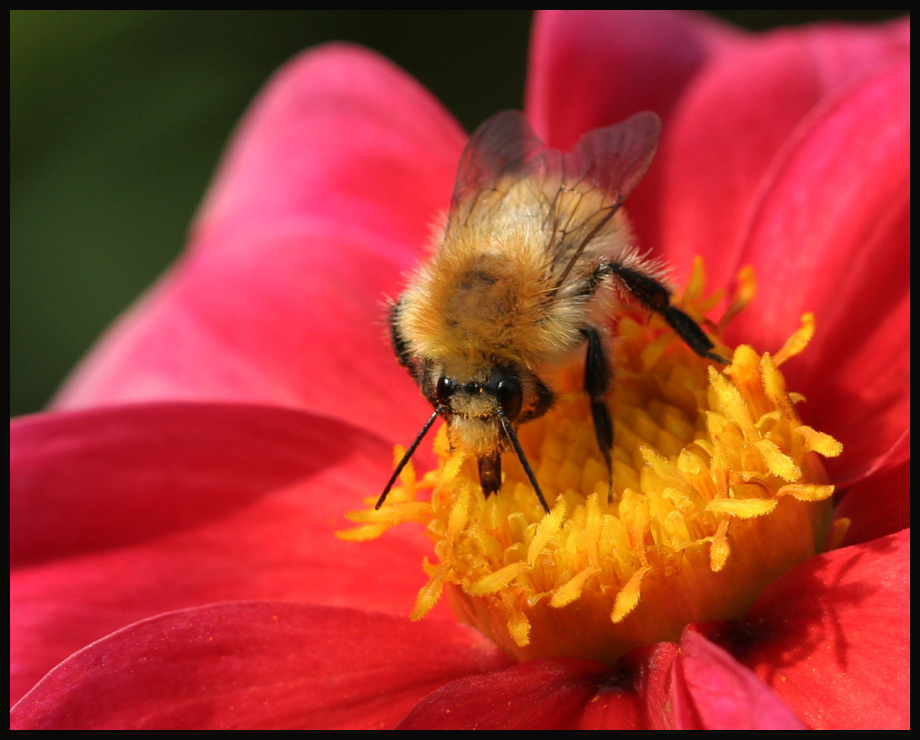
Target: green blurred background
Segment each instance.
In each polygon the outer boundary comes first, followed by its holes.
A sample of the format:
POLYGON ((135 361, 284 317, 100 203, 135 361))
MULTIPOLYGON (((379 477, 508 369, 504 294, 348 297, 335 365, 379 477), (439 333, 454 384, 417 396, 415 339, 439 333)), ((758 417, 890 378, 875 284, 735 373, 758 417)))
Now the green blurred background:
MULTIPOLYGON (((235 123, 272 72, 302 49, 330 40, 348 40, 376 49, 421 81, 469 129, 498 109, 521 107, 530 21, 530 11, 232 11, 10 11, 10 415, 34 412, 45 406, 62 380, 102 331, 165 269, 183 247, 186 231, 235 123)), ((812 11, 777 14, 758 11, 720 15, 751 29, 816 20, 812 11)), ((857 20, 893 17, 907 11, 839 12, 834 17, 857 20)))

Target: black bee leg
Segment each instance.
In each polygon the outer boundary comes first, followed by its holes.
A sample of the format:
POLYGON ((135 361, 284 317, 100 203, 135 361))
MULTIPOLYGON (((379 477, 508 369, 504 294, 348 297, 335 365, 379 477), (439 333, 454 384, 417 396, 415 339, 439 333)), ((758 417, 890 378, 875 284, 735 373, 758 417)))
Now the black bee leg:
POLYGON ((606 401, 606 394, 612 378, 612 371, 600 337, 596 329, 590 328, 582 331, 587 340, 587 347, 584 388, 590 399, 594 427, 598 446, 604 458, 608 471, 608 503, 613 501, 613 471, 611 453, 614 437, 612 421, 609 408, 606 401))
POLYGON ((698 324, 687 314, 673 306, 669 305, 662 315, 666 321, 693 351, 702 357, 706 357, 722 364, 728 364, 727 360, 713 351, 714 345, 698 324))
POLYGON ((695 321, 687 314, 671 304, 671 293, 666 286, 654 278, 640 271, 615 263, 610 263, 608 268, 635 297, 647 308, 661 315, 665 320, 692 350, 699 355, 727 365, 727 360, 713 351, 714 344, 695 321))

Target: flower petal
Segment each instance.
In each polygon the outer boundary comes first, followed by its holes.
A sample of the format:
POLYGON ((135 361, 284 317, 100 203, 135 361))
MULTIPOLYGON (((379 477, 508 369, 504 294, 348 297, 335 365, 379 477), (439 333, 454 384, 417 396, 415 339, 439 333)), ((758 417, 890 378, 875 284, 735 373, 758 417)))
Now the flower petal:
MULTIPOLYGON (((910 48, 903 30, 910 21, 873 27, 820 26, 803 29, 783 29, 736 43, 715 58, 685 92, 681 104, 667 125, 659 156, 660 179, 658 223, 649 225, 659 231, 641 232, 648 247, 662 247, 669 261, 685 274, 694 256, 703 254, 713 286, 729 285, 743 263, 736 251, 754 207, 761 204, 777 207, 785 203, 772 193, 768 201, 763 195, 763 182, 785 153, 797 129, 828 96, 834 96, 867 73, 898 59, 909 63, 910 48)), ((762 245, 767 256, 776 254, 777 244, 762 245)), ((759 276, 776 275, 775 264, 759 276)), ((785 280, 777 291, 785 297, 785 280)), ((799 203, 805 189, 796 193, 799 203)), ((800 253, 808 251, 796 244, 800 253)))
POLYGON ((299 412, 259 407, 169 404, 30 417, 11 424, 11 694, 17 698, 56 663, 75 650, 127 624, 161 612, 223 600, 270 599, 347 605, 406 615, 414 602, 426 540, 416 531, 391 533, 385 540, 358 544, 338 541, 332 531, 349 526, 343 513, 376 496, 389 474, 390 449, 378 439, 349 426, 299 412))
POLYGON ((910 726, 910 530, 822 555, 803 563, 770 586, 755 604, 746 621, 743 633, 721 641, 737 659, 755 671, 798 716, 814 729, 906 728, 910 726))
POLYGON ((413 260, 429 234, 430 218, 448 205, 457 163, 466 135, 449 114, 418 82, 383 57, 359 47, 332 44, 304 54, 279 72, 245 118, 195 224, 194 249, 221 248, 227 232, 269 229, 301 221, 305 217, 320 217, 341 230, 355 229, 383 252, 392 248, 381 239, 394 239, 401 243, 400 259, 413 260))
MULTIPOLYGON (((687 91, 723 49, 733 48, 742 34, 704 15, 677 11, 584 10, 578 11, 540 11, 536 17, 532 38, 526 107, 536 129, 551 145, 567 150, 588 130, 623 120, 641 110, 653 110, 664 118, 664 142, 673 135, 672 120, 687 91)), ((642 246, 661 255, 668 246, 660 238, 663 205, 660 201, 659 178, 668 165, 659 154, 651 169, 628 202, 627 209, 642 246)), ((675 156, 693 158, 692 152, 675 151, 675 156)))
POLYGON ((740 33, 704 15, 674 11, 586 10, 564 11, 543 10, 536 14, 532 35, 527 95, 527 109, 536 131, 554 146, 568 150, 585 131, 622 120, 639 111, 650 109, 665 117, 682 95, 686 86, 720 47, 740 33))
POLYGON ((643 246, 663 256, 685 276, 695 255, 704 255, 713 286, 728 285, 738 266, 731 254, 762 181, 795 128, 825 97, 876 67, 898 58, 910 61, 910 18, 876 27, 831 25, 779 31, 766 35, 744 35, 700 14, 653 11, 543 11, 537 18, 533 39, 528 106, 537 130, 556 146, 569 147, 585 130, 614 122, 647 107, 664 117, 664 134, 657 160, 627 206, 643 246))
POLYGON ((398 270, 390 257, 375 254, 363 243, 314 222, 291 233, 250 234, 238 242, 225 241, 221 252, 208 252, 182 266, 150 293, 122 323, 116 326, 77 372, 59 400, 64 408, 159 399, 265 403, 316 411, 387 435, 393 442, 411 440, 431 409, 396 359, 386 336, 382 276, 387 275, 391 294, 398 289, 398 270), (265 258, 265 268, 258 267, 255 252, 265 258), (341 256, 350 255, 351 265, 345 269, 341 256), (319 250, 303 248, 308 244, 320 245, 319 250))
POLYGON ((807 729, 801 722, 753 672, 738 663, 726 652, 692 630, 684 630, 680 652, 675 662, 674 677, 671 687, 675 717, 679 729, 721 730, 807 729))
POLYGON ((666 728, 667 696, 664 682, 676 652, 676 646, 669 642, 635 651, 613 671, 607 666, 583 660, 569 659, 530 661, 496 672, 463 678, 441 687, 419 703, 400 724, 398 729, 656 729, 666 728))
POLYGON ((419 698, 449 680, 505 666, 510 660, 477 632, 457 623, 411 623, 398 618, 343 609, 265 602, 214 605, 162 615, 134 624, 97 642, 64 661, 11 710, 11 727, 17 729, 382 729, 392 727, 419 698))
POLYGON ((843 540, 844 545, 863 543, 910 527, 910 496, 911 492, 910 459, 903 463, 876 473, 847 491, 835 513, 838 518, 845 517, 850 519, 850 525, 843 540))
POLYGON ((426 414, 423 401, 393 357, 385 327, 384 297, 399 292, 402 272, 416 261, 437 213, 448 205, 457 160, 465 138, 459 127, 416 82, 371 52, 332 45, 307 54, 283 69, 257 102, 242 127, 195 226, 189 256, 110 332, 59 397, 58 406, 75 407, 149 399, 191 399, 263 402, 309 409, 346 419, 370 429, 386 428, 398 440, 414 434, 426 414))
POLYGON ((887 453, 910 425, 910 356, 907 348, 910 324, 910 61, 888 68, 853 88, 814 118, 765 189, 741 258, 753 265, 756 275, 783 275, 781 282, 764 282, 762 292, 732 327, 734 338, 757 336, 766 348, 778 348, 806 311, 814 311, 818 329, 808 351, 784 367, 790 387, 804 393, 808 402, 804 409, 808 422, 843 442, 844 455, 827 463, 836 483, 845 484, 865 476, 880 456, 887 453), (834 371, 825 368, 829 357, 834 371))

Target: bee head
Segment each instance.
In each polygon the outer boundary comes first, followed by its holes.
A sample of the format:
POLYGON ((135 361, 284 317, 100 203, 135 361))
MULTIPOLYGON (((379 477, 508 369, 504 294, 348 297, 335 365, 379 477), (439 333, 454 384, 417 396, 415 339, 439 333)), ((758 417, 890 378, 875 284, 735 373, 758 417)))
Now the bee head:
POLYGON ((501 486, 501 453, 509 447, 513 449, 531 483, 544 510, 548 512, 549 508, 517 438, 514 423, 528 420, 543 414, 553 404, 554 394, 533 373, 500 367, 494 367, 469 379, 461 379, 444 369, 435 370, 430 364, 426 371, 419 373, 419 384, 435 409, 397 466, 375 507, 379 509, 397 478, 438 416, 446 420, 449 441, 452 449, 460 448, 478 458, 481 484, 486 495, 496 492, 501 486))
POLYGON ((531 483, 544 510, 548 512, 549 508, 518 440, 513 422, 527 420, 543 413, 552 403, 552 394, 535 375, 502 368, 493 368, 485 379, 461 382, 447 374, 441 374, 435 384, 436 414, 442 415, 447 421, 448 434, 451 445, 474 453, 478 459, 480 481, 486 497, 498 491, 501 486, 501 452, 511 446, 531 483))
POLYGON ((488 418, 502 415, 510 421, 516 420, 520 414, 524 403, 523 383, 517 373, 501 369, 494 369, 485 381, 475 380, 461 382, 448 375, 441 375, 436 382, 435 396, 439 407, 446 416, 458 415, 470 418, 488 418))

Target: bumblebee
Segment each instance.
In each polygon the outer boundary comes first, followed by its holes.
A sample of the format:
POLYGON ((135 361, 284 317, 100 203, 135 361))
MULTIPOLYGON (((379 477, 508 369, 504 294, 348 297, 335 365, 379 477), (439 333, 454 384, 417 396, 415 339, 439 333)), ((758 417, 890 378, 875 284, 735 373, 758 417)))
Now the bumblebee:
POLYGON ((544 146, 521 113, 506 110, 485 121, 472 135, 461 157, 450 207, 432 258, 416 272, 390 312, 390 334, 395 352, 434 409, 397 467, 376 504, 379 509, 402 470, 438 417, 445 419, 450 446, 476 457, 482 490, 487 497, 501 489, 501 453, 513 449, 545 511, 550 509, 518 440, 516 427, 548 412, 557 395, 553 380, 561 368, 584 362, 584 392, 589 396, 596 441, 608 469, 609 495, 612 500, 613 425, 606 395, 613 379, 607 326, 619 298, 632 299, 661 316, 696 354, 721 362, 712 342, 693 319, 674 305, 661 265, 640 255, 621 206, 649 168, 660 137, 660 119, 652 112, 642 112, 622 122, 586 133, 568 154, 544 146))

